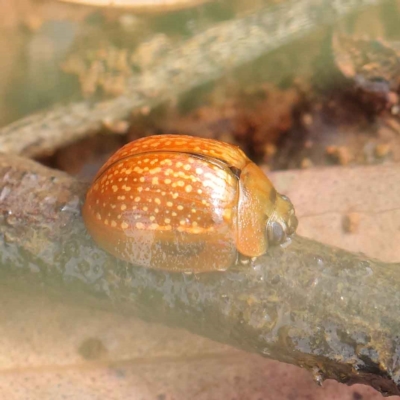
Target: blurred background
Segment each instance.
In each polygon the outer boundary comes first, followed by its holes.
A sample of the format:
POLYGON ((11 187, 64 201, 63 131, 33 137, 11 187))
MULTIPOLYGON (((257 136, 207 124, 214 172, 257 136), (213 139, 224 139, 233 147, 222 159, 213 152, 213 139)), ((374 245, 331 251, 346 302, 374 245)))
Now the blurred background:
MULTIPOLYGON (((0 0, 0 127, 4 127, 25 117, 73 104, 83 104, 88 111, 98 105, 106 107, 100 130, 79 133, 77 139, 32 155, 36 160, 89 182, 105 159, 124 143, 147 135, 177 133, 213 138, 237 144, 266 171, 271 171, 274 184, 291 198, 300 217, 300 233, 353 251, 360 251, 389 262, 399 261, 400 219, 399 193, 390 191, 400 160, 400 1, 342 1, 335 16, 329 2, 313 0, 214 0, 114 1, 0 0), (115 111, 120 100, 128 105, 124 116, 115 111), (129 99, 138 100, 129 108, 129 99), (276 16, 289 16, 284 22, 276 16), (236 31, 240 42, 231 33, 236 31)), ((295 367, 262 359, 190 334, 93 309, 52 303, 43 295, 23 293, 4 286, 0 292, 2 307, 0 311, 0 399, 145 399, 381 399, 381 395, 366 386, 347 387, 330 381, 318 388, 309 374, 295 367)))

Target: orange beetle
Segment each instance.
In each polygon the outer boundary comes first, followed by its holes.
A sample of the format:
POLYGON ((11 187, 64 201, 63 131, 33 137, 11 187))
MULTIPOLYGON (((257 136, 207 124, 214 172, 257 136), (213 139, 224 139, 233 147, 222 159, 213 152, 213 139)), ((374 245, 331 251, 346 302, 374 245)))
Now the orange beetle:
POLYGON ((284 243, 297 227, 297 220, 292 203, 288 198, 277 193, 269 179, 238 147, 214 140, 178 135, 163 135, 143 138, 127 144, 116 152, 98 172, 88 192, 83 209, 83 216, 87 229, 98 244, 116 257, 140 266, 182 272, 201 272, 224 270, 236 263, 239 254, 250 257, 259 256, 267 252, 269 244, 284 243))

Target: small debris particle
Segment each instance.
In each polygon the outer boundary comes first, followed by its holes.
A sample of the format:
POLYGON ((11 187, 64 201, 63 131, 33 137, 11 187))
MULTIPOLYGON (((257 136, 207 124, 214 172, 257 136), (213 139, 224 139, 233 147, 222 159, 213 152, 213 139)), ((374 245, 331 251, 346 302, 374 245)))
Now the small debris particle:
POLYGON ((346 233, 356 233, 358 230, 360 221, 360 217, 358 213, 352 212, 350 212, 343 217, 342 224, 343 231, 346 233))
POLYGON ((129 127, 129 123, 127 121, 121 120, 113 120, 106 118, 102 121, 103 126, 111 133, 118 134, 122 135, 126 133, 129 127))
POLYGON ((352 156, 349 148, 345 146, 328 146, 326 149, 326 154, 335 162, 343 166, 347 165, 351 162, 353 158, 352 156))
POLYGON ((309 113, 307 113, 302 116, 302 121, 303 123, 306 127, 310 127, 313 123, 313 116, 309 113))
POLYGON ((356 391, 354 391, 353 394, 353 400, 363 400, 363 395, 360 393, 356 391))
POLYGON ((107 352, 107 350, 103 343, 100 339, 96 338, 86 338, 81 344, 78 349, 78 352, 84 359, 89 360, 96 360, 102 358, 107 352))
POLYGON ((382 144, 377 144, 375 148, 375 156, 380 159, 385 158, 388 156, 391 150, 390 146, 389 144, 381 143, 382 144))
POLYGON ((306 157, 307 158, 303 158, 303 160, 301 162, 301 167, 302 169, 306 169, 310 168, 314 166, 313 162, 310 160, 312 159, 310 159, 306 157))

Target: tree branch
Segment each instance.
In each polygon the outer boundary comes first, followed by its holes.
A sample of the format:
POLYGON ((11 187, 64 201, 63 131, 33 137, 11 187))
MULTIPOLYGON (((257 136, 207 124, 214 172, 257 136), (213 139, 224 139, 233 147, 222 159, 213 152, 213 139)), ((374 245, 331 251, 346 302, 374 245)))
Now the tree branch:
POLYGON ((227 71, 251 61, 264 54, 306 35, 316 29, 364 7, 381 3, 384 0, 335 0, 290 0, 276 5, 267 7, 245 17, 216 25, 186 41, 156 63, 152 68, 134 76, 129 81, 124 94, 114 99, 96 102, 84 101, 61 106, 26 117, 0 129, 0 151, 7 153, 21 154, 32 157, 37 156, 73 142, 101 128, 104 120, 115 120, 127 118, 132 111, 146 107, 151 108, 200 85, 220 77, 227 71))
POLYGON ((250 266, 219 273, 192 275, 166 273, 132 266, 116 260, 95 246, 86 233, 80 215, 80 206, 86 189, 85 185, 62 173, 45 168, 31 161, 16 157, 0 155, 0 276, 39 285, 67 297, 66 291, 83 294, 91 304, 137 315, 143 318, 185 328, 198 334, 268 357, 307 368, 318 382, 330 378, 349 384, 360 383, 368 384, 387 395, 400 394, 400 321, 398 317, 400 306, 400 265, 384 263, 327 246, 305 238, 296 237, 288 248, 271 248, 265 256, 260 257, 250 266))

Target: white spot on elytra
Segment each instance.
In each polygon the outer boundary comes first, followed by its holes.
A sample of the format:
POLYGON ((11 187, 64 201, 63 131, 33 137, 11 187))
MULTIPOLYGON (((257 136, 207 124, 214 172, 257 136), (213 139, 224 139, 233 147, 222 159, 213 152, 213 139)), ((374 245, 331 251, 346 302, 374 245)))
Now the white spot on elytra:
POLYGON ((127 229, 129 226, 126 222, 122 222, 121 224, 121 228, 123 229, 127 229))

